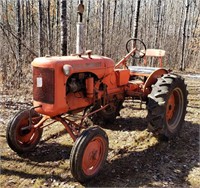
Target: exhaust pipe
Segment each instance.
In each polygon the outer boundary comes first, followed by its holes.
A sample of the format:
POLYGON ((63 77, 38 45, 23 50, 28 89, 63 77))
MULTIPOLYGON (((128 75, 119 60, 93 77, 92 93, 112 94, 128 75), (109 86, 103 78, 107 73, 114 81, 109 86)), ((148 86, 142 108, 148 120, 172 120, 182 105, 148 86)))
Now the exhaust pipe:
POLYGON ((76 47, 76 54, 80 56, 84 53, 83 46, 83 36, 84 24, 80 22, 78 22, 77 25, 77 32, 76 47))
POLYGON ((78 14, 79 20, 77 23, 77 34, 76 38, 77 36, 76 41, 76 54, 80 56, 84 53, 83 44, 84 27, 84 24, 82 22, 84 9, 83 0, 80 0, 79 3, 77 10, 78 14))

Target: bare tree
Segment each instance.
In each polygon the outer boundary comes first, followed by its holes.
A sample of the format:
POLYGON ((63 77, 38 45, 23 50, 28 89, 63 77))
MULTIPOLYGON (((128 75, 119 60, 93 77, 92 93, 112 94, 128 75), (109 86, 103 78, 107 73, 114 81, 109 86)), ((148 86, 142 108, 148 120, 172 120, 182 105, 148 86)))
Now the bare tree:
MULTIPOLYGON (((112 22, 112 26, 111 33, 112 33, 114 33, 115 27, 116 11, 117 7, 117 0, 114 0, 114 6, 113 13, 112 22)), ((113 34, 111 36, 110 43, 111 43, 109 51, 110 51, 110 57, 112 52, 112 51, 111 47, 112 49, 113 40, 113 36, 114 38, 113 34)))
MULTIPOLYGON (((153 48, 158 47, 166 50, 165 65, 171 68, 175 68, 183 70, 189 67, 200 68, 198 61, 200 54, 199 48, 200 40, 199 36, 200 30, 199 24, 200 22, 200 1, 196 0, 167 0, 163 1, 159 0, 120 0, 104 1, 106 0, 94 1, 89 0, 84 2, 87 11, 83 20, 86 24, 85 43, 87 48, 98 54, 107 55, 116 61, 120 59, 126 52, 124 47, 127 40, 130 36, 142 39, 146 44, 148 48, 153 48)), ((51 54, 69 54, 74 51, 76 42, 76 20, 77 22, 76 6, 79 0, 8 0, 1 0, 0 4, 2 11, 0 11, 0 35, 1 39, 0 48, 0 56, 3 60, 0 62, 7 62, 5 66, 9 73, 6 77, 11 83, 12 75, 16 75, 17 67, 21 67, 22 71, 28 65, 22 62, 31 62, 35 56, 42 56, 46 53, 51 54), (67 9, 60 8, 67 3, 67 9)))
POLYGON ((21 19, 22 25, 21 23, 22 27, 21 32, 23 40, 24 40, 25 36, 25 29, 26 31, 25 24, 25 7, 24 0, 21 0, 21 19))
POLYGON ((100 33, 101 47, 101 55, 104 55, 105 51, 104 53, 105 47, 105 40, 104 29, 105 31, 104 26, 104 22, 105 12, 104 14, 105 6, 105 1, 103 0, 101 0, 101 24, 100 33))
POLYGON ((66 0, 61 0, 60 10, 61 14, 60 22, 61 24, 61 55, 67 55, 67 19, 66 21, 67 17, 66 18, 67 10, 67 4, 66 0))
POLYGON ((90 10, 91 12, 90 7, 91 9, 90 2, 91 4, 90 0, 88 0, 87 5, 87 11, 86 15, 87 13, 86 17, 87 15, 86 22, 86 40, 87 44, 86 42, 86 47, 88 47, 89 41, 89 32, 90 24, 89 26, 90 22, 90 10))
POLYGON ((182 51, 181 56, 180 69, 181 71, 185 70, 185 52, 187 40, 187 28, 188 16, 190 4, 190 0, 185 0, 185 8, 184 8, 185 10, 183 22, 182 39, 182 51))
POLYGON ((34 34, 34 0, 31 0, 30 13, 30 23, 29 27, 30 33, 30 44, 32 47, 33 49, 35 45, 34 34))
MULTIPOLYGON (((131 7, 131 13, 130 13, 130 26, 129 26, 130 31, 129 31, 131 36, 132 35, 132 31, 133 31, 133 15, 134 15, 134 5, 133 5, 133 1, 130 6, 131 7)), ((134 1, 134 0, 133 0, 134 1)))
POLYGON ((192 35, 194 38, 196 33, 197 33, 198 29, 198 22, 200 18, 200 9, 199 7, 198 13, 195 20, 194 27, 192 35))
POLYGON ((21 5, 20 0, 17 0, 16 5, 16 11, 17 27, 17 54, 18 60, 17 64, 18 62, 17 68, 19 65, 20 60, 21 62, 21 32, 22 34, 21 25, 21 5))
POLYGON ((38 36, 39 52, 39 56, 43 56, 43 17, 42 4, 41 0, 38 0, 38 27, 39 27, 38 32, 38 36))
MULTIPOLYGON (((57 44, 59 44, 59 42, 60 36, 59 38, 60 34, 59 36, 60 32, 59 33, 60 29, 59 27, 60 21, 60 0, 56 0, 56 29, 57 27, 56 34, 56 41, 55 39, 56 43, 57 44)), ((56 52, 58 53, 60 50, 60 45, 57 45, 56 46, 56 52)))
POLYGON ((134 23, 133 34, 133 38, 137 38, 138 36, 138 25, 140 14, 140 2, 142 1, 138 0, 137 0, 136 7, 136 9, 134 19, 134 23))
POLYGON ((158 48, 160 46, 158 45, 159 33, 160 22, 161 16, 161 0, 158 0, 157 9, 157 15, 156 24, 155 39, 155 43, 154 44, 155 48, 158 48))
POLYGON ((52 42, 51 27, 51 21, 50 12, 51 0, 48 0, 47 3, 47 29, 48 43, 47 42, 48 46, 48 54, 51 55, 52 53, 52 42))

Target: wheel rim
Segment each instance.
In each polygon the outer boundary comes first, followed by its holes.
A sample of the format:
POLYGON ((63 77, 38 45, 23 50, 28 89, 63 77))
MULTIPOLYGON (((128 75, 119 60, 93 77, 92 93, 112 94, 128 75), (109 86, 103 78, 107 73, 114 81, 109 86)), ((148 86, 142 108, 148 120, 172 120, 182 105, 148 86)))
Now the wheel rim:
POLYGON ((171 132, 177 127, 181 119, 183 112, 183 95, 182 91, 178 88, 175 88, 172 92, 167 102, 166 109, 166 120, 168 127, 171 132))
POLYGON ((16 133, 16 139, 19 145, 23 146, 27 146, 32 144, 35 143, 35 142, 39 136, 39 132, 38 130, 33 128, 25 130, 22 130, 22 128, 28 126, 28 120, 27 118, 23 118, 18 124, 17 130, 16 133))
POLYGON ((85 174, 89 176, 94 174, 98 172, 104 159, 106 147, 106 143, 105 143, 104 139, 98 136, 98 137, 93 138, 86 147, 84 153, 82 161, 82 168, 85 174))

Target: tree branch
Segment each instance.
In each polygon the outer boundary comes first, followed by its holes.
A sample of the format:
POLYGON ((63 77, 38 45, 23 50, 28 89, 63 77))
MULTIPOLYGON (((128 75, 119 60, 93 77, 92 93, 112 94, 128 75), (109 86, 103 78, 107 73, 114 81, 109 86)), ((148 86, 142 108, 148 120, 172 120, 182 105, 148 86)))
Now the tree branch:
MULTIPOLYGON (((19 39, 16 34, 15 34, 10 30, 12 29, 6 28, 6 26, 2 23, 0 21, 0 27, 2 30, 3 31, 7 30, 14 38, 18 40, 19 39)), ((30 53, 37 57, 38 56, 37 53, 30 49, 27 45, 22 42, 21 45, 27 49, 30 53)))

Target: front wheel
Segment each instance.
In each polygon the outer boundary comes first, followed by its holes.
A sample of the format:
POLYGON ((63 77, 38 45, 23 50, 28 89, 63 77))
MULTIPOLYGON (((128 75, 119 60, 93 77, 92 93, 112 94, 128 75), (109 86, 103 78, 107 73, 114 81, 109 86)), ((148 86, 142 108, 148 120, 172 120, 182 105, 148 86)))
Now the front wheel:
POLYGON ((107 157, 108 151, 108 138, 106 133, 101 129, 97 127, 91 127, 82 132, 82 133, 77 139, 72 149, 70 157, 70 164, 72 175, 80 182, 84 182, 92 178, 98 174, 104 164, 107 157))
POLYGON ((184 120, 186 112, 187 102, 187 97, 188 93, 184 81, 180 76, 173 74, 167 74, 160 78, 159 78, 155 85, 152 87, 152 91, 148 96, 148 101, 147 105, 148 113, 147 118, 149 123, 148 124, 148 129, 153 132, 159 135, 169 138, 175 137, 180 131, 182 127, 184 120))
MULTIPOLYGON (((28 110, 25 110, 18 112, 8 124, 6 132, 6 136, 7 142, 11 149, 18 153, 23 153, 28 152, 34 149, 40 140, 42 135, 43 129, 38 128, 36 129, 32 127, 33 128, 27 129, 23 129, 23 128, 28 126, 29 124, 29 115, 30 111, 28 110)), ((33 110, 31 120, 32 125, 34 125, 38 123, 42 117, 34 111, 33 110)))

